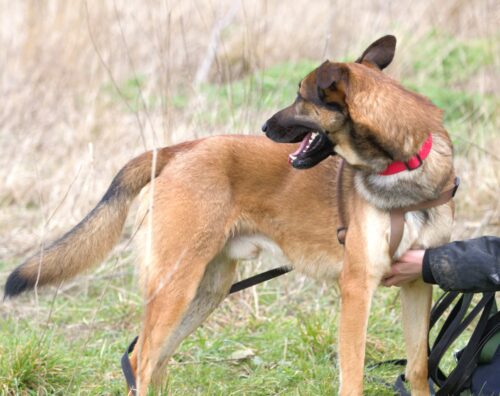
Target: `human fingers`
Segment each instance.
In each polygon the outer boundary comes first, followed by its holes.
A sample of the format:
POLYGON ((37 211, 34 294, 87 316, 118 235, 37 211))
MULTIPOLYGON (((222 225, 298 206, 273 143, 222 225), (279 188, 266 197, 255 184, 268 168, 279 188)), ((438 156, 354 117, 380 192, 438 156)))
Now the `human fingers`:
POLYGON ((403 262, 415 264, 422 264, 424 255, 425 254, 425 250, 417 249, 415 250, 409 250, 399 257, 397 261, 399 263, 403 262))

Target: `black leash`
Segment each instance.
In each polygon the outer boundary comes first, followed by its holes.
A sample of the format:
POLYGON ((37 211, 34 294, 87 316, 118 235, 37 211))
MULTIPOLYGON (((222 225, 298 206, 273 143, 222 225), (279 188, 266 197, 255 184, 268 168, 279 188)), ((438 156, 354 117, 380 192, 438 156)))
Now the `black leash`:
MULTIPOLYGON (((232 285, 228 294, 232 294, 280 276, 292 271, 292 268, 285 266, 281 266, 251 277, 238 282, 232 285)), ((135 377, 130 362, 129 355, 133 350, 138 340, 138 336, 136 336, 123 355, 121 359, 121 367, 129 389, 129 395, 135 396, 137 393, 137 387, 135 377)))
POLYGON ((128 347, 121 359, 121 363, 122 371, 126 380, 129 391, 129 395, 136 395, 137 389, 135 378, 130 362, 129 355, 133 350, 138 340, 138 336, 136 336, 132 342, 128 347))
POLYGON ((285 266, 281 266, 251 277, 238 282, 232 285, 228 294, 232 294, 253 286, 285 274, 293 270, 292 268, 285 266))

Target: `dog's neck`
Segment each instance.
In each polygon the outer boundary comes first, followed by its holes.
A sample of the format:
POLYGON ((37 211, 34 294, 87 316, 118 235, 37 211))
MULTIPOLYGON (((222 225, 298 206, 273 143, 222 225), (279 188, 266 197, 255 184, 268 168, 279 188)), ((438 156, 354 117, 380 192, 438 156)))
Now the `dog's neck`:
POLYGON ((354 176, 355 189, 369 202, 380 209, 387 210, 405 207, 437 198, 447 183, 453 180, 452 149, 450 141, 446 132, 433 133, 433 143, 432 148, 420 167, 413 170, 407 170, 390 175, 382 175, 378 172, 372 172, 364 170, 354 170, 354 176))
POLYGON ((380 175, 387 176, 406 171, 413 171, 422 166, 423 162, 429 154, 432 148, 432 134, 429 134, 427 138, 422 145, 418 153, 411 157, 406 161, 396 161, 392 162, 387 166, 385 170, 380 173, 380 175))

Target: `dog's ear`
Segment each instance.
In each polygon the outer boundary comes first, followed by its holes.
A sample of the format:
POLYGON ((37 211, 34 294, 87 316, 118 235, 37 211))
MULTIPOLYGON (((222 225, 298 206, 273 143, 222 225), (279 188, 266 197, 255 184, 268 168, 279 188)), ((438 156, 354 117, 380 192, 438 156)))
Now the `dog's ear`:
POLYGON ((344 75, 345 71, 339 64, 332 63, 327 60, 318 68, 316 73, 317 83, 318 87, 324 90, 341 81, 344 75))
POLYGON ((390 35, 386 35, 373 42, 356 61, 356 63, 367 63, 375 66, 381 70, 388 66, 393 59, 395 51, 396 44, 396 40, 395 36, 390 35))

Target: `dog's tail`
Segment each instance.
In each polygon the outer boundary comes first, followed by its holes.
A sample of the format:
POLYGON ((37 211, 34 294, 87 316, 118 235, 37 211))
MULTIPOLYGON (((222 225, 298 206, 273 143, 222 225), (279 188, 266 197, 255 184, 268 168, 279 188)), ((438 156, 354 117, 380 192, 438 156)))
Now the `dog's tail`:
POLYGON ((119 239, 131 202, 144 186, 151 181, 152 176, 156 177, 173 156, 191 144, 187 143, 165 148, 156 151, 156 159, 152 151, 144 153, 127 163, 114 178, 107 191, 94 209, 78 224, 74 228, 32 257, 27 260, 10 274, 5 285, 5 298, 14 296, 26 290, 42 285, 55 283, 72 277, 84 270, 102 261, 119 239))

